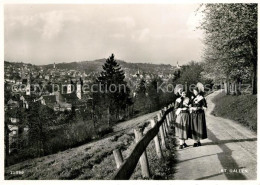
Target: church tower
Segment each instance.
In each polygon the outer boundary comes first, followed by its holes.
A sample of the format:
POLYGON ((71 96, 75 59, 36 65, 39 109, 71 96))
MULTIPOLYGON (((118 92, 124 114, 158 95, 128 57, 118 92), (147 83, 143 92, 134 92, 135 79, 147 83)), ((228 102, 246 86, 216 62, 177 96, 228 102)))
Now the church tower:
POLYGON ((56 67, 55 63, 54 61, 53 68, 54 70, 56 67))
POLYGON ((27 81, 26 90, 26 95, 31 95, 30 89, 31 91, 30 86, 30 80, 31 82, 30 73, 27 77, 27 81))
POLYGON ((180 69, 181 68, 179 64, 178 65, 178 60, 177 63, 177 69, 180 69))
POLYGON ((72 84, 67 84, 67 94, 70 94, 72 91, 72 84))
POLYGON ((30 83, 27 83, 26 88, 26 95, 31 95, 30 88, 30 83))
POLYGON ((72 94, 70 93, 74 92, 75 88, 73 81, 72 82, 71 78, 69 78, 69 83, 67 85, 67 94, 72 94))

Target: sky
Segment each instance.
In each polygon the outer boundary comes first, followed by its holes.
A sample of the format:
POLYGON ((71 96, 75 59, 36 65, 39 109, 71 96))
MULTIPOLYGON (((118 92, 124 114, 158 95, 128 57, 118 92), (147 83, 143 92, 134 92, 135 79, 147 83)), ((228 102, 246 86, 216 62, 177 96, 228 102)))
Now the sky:
POLYGON ((195 12, 199 5, 197 4, 153 4, 143 4, 129 5, 125 4, 117 5, 110 4, 102 5, 87 4, 79 5, 48 5, 44 4, 40 5, 9 5, 4 5, 4 30, 5 34, 4 43, 4 52, 5 60, 16 62, 23 62, 42 65, 43 64, 91 60, 107 58, 114 52, 116 58, 129 62, 143 62, 159 64, 160 63, 176 65, 177 61, 181 64, 185 64, 192 60, 196 61, 200 61, 203 47, 203 35, 202 31, 195 28, 199 25, 202 15, 195 12))

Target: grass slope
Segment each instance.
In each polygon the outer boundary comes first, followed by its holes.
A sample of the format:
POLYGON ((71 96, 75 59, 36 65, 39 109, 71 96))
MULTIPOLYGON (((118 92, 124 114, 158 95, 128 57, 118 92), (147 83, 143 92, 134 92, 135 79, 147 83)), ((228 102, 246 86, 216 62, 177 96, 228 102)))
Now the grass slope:
POLYGON ((233 120, 234 120, 246 126, 250 129, 256 132, 257 130, 257 96, 255 95, 248 95, 232 96, 230 95, 228 96, 223 93, 221 93, 214 98, 213 101, 215 104, 215 108, 212 114, 216 116, 227 118, 233 120))
MULTIPOLYGON (((20 180, 51 180, 55 179, 64 180, 74 179, 81 180, 107 180, 111 179, 116 170, 116 166, 112 151, 117 148, 121 149, 124 159, 126 159, 132 151, 135 145, 133 129, 129 128, 106 138, 77 147, 60 152, 59 153, 46 156, 25 161, 5 168, 5 179, 20 180), (22 171, 24 174, 12 174, 17 171, 22 171)), ((151 179, 173 179, 174 169, 174 165, 176 160, 175 149, 175 143, 174 132, 167 138, 168 150, 164 151, 165 160, 160 161, 157 158, 153 141, 149 144, 146 150, 148 157, 151 172, 152 176, 151 179)), ((140 164, 138 164, 134 173, 130 179, 142 179, 141 174, 140 164)), ((144 126, 148 124, 148 122, 140 124, 144 126)))

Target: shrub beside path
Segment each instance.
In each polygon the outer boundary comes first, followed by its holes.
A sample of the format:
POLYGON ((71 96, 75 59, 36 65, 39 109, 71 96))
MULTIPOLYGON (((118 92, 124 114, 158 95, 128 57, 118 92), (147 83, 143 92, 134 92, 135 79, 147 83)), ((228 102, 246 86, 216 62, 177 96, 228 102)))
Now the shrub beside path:
POLYGON ((178 150, 178 162, 176 166, 176 173, 174 179, 179 180, 247 180, 255 180, 257 176, 256 172, 257 160, 257 136, 254 132, 234 121, 211 115, 215 105, 211 100, 222 91, 217 91, 207 96, 208 108, 206 112, 206 117, 208 133, 208 139, 202 140, 202 147, 193 147, 193 141, 190 139, 186 141, 189 147, 182 150, 178 150))

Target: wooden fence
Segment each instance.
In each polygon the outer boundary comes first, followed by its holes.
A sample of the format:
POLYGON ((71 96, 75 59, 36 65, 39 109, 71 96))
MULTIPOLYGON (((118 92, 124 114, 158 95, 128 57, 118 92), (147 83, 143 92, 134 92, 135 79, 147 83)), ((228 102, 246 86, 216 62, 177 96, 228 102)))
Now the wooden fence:
POLYGON ((143 132, 141 128, 135 128, 134 131, 136 144, 133 150, 130 154, 128 158, 124 160, 121 153, 120 149, 115 149, 113 152, 116 163, 117 169, 112 179, 119 180, 126 180, 130 178, 136 167, 139 160, 141 167, 142 175, 144 178, 148 178, 152 175, 150 173, 148 159, 146 153, 146 149, 150 142, 154 139, 157 157, 160 159, 163 159, 163 154, 162 150, 166 149, 165 137, 167 137, 170 127, 171 122, 172 124, 174 114, 173 113, 173 106, 175 105, 171 104, 167 107, 166 107, 157 114, 157 123, 154 118, 150 120, 151 129, 147 131, 147 132, 143 137, 143 132), (160 140, 158 136, 158 135, 160 135, 160 140))

